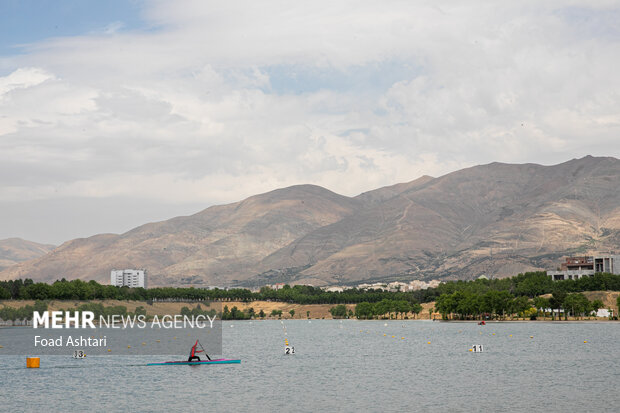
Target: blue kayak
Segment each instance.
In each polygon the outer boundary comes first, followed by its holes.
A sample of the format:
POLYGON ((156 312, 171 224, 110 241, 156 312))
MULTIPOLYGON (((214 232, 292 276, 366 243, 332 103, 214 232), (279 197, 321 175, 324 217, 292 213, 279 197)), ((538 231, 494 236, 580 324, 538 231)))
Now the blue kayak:
POLYGON ((197 365, 220 364, 237 364, 241 362, 241 360, 225 359, 214 359, 216 360, 192 361, 193 362, 185 361, 171 361, 156 363, 148 363, 147 366, 162 365, 197 365))

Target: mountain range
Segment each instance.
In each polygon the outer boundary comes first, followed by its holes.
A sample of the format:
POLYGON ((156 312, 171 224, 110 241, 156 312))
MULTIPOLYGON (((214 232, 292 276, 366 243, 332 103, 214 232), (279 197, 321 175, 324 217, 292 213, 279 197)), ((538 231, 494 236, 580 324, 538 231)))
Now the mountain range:
POLYGON ((436 178, 425 176, 413 181, 376 189, 353 197, 346 197, 314 185, 297 185, 253 196, 236 203, 210 207, 193 215, 142 225, 123 234, 104 234, 68 241, 43 256, 12 265, 0 272, 0 279, 29 278, 41 281, 52 281, 59 278, 92 280, 108 283, 111 268, 146 268, 150 285, 203 286, 257 286, 279 282, 321 285, 416 279, 472 279, 484 274, 488 277, 512 276, 520 272, 557 267, 562 256, 592 252, 620 250, 620 159, 588 156, 552 166, 494 163, 464 169, 436 178))
POLYGON ((0 270, 9 267, 18 263, 34 259, 43 256, 55 248, 55 245, 41 244, 35 242, 24 240, 20 238, 10 238, 8 239, 0 240, 0 270))

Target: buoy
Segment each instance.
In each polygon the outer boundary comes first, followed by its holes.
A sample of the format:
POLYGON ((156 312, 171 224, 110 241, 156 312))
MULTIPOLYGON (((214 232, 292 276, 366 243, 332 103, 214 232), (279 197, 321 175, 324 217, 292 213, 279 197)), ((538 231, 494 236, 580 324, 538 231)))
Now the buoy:
POLYGON ((534 336, 530 336, 531 340, 533 337, 534 336))
POLYGON ((106 350, 109 352, 111 352, 111 349, 106 350))
POLYGON ((383 336, 386 336, 386 334, 383 334, 383 336))
POLYGON ((159 343, 161 341, 159 339, 155 341, 159 343))
POLYGON ((392 338, 395 338, 394 334, 393 336, 392 334, 392 338))
POLYGON ((402 337, 400 338, 404 340, 406 338, 402 337))
POLYGON ((510 334, 509 337, 512 337, 512 334, 510 334))
POLYGON ((176 336, 172 338, 176 340, 178 338, 176 336))
POLYGON ((427 344, 431 344, 430 340, 429 342, 428 340, 427 344))
POLYGON ((131 348, 130 344, 129 346, 128 344, 127 348, 131 348))
POLYGON ((147 344, 144 342, 141 343, 143 346, 147 344))
POLYGON ((0 345, 0 348, 2 348, 4 347, 0 345))
POLYGON ((495 333, 492 333, 492 335, 495 335, 495 333))
POLYGON ((585 340, 584 343, 587 343, 587 340, 585 340))
POLYGON ((38 357, 28 357, 27 360, 27 368, 39 368, 40 366, 40 358, 38 357))
POLYGON ((384 323, 384 326, 387 326, 387 323, 384 323))
POLYGON ((469 352, 473 352, 473 348, 472 350, 470 347, 469 352))

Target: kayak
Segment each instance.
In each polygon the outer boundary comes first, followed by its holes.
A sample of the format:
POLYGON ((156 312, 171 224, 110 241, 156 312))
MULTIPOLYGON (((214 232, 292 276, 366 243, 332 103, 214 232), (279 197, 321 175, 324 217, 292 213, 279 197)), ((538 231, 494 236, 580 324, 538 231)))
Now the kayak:
POLYGON ((160 365, 197 365, 220 364, 232 364, 237 363, 237 364, 241 362, 241 360, 225 359, 213 359, 215 360, 193 361, 192 362, 186 361, 169 361, 157 363, 148 363, 147 366, 160 365))

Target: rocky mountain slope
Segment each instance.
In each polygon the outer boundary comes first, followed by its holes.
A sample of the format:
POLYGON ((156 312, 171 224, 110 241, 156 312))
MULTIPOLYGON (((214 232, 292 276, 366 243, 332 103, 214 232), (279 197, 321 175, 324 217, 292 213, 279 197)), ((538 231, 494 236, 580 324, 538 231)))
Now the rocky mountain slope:
POLYGON ((261 285, 276 282, 324 284, 353 284, 364 281, 445 278, 469 279, 484 274, 488 276, 506 276, 529 270, 555 268, 563 255, 593 251, 620 250, 620 159, 585 157, 554 166, 529 164, 515 165, 495 163, 460 170, 438 178, 423 177, 411 182, 377 189, 352 198, 339 195, 320 187, 309 185, 294 186, 251 197, 238 203, 212 207, 193 215, 144 225, 121 235, 106 234, 70 241, 43 257, 0 271, 0 279, 27 277, 48 281, 63 277, 107 281, 112 268, 147 268, 151 285, 261 285))
POLYGON ((42 244, 17 238, 10 238, 8 239, 0 240, 0 270, 11 266, 21 262, 31 260, 43 256, 56 247, 54 245, 42 244))

